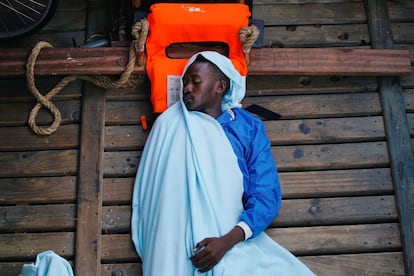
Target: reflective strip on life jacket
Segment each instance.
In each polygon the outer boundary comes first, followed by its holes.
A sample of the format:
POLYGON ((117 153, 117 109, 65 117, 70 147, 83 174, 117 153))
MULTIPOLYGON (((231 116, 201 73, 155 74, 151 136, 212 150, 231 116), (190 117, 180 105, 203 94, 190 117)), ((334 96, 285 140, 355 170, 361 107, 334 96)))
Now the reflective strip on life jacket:
POLYGON ((241 28, 248 26, 248 19, 251 15, 247 5, 238 3, 212 3, 206 4, 184 3, 158 3, 152 5, 148 16, 149 28, 149 34, 146 43, 147 58, 146 65, 146 71, 151 83, 151 100, 153 107, 153 112, 158 113, 162 112, 170 105, 179 99, 180 87, 180 76, 188 58, 171 58, 167 56, 167 47, 173 44, 180 43, 203 42, 223 42, 227 44, 229 48, 229 57, 236 69, 243 75, 247 75, 247 67, 238 34, 241 28))

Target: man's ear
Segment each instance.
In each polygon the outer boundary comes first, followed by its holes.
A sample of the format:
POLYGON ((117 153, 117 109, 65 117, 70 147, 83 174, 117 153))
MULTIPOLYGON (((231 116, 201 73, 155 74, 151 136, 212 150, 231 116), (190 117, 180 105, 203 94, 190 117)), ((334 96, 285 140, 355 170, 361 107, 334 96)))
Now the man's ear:
POLYGON ((226 92, 227 88, 227 86, 225 80, 219 80, 218 83, 218 93, 223 94, 226 92))

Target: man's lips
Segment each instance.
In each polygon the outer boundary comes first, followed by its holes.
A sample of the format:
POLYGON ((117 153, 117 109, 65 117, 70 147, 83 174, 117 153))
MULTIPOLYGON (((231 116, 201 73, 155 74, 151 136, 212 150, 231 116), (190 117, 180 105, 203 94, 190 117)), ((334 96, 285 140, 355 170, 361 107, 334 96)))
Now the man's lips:
POLYGON ((185 94, 183 97, 184 104, 185 103, 191 102, 194 98, 193 96, 189 94, 185 94))

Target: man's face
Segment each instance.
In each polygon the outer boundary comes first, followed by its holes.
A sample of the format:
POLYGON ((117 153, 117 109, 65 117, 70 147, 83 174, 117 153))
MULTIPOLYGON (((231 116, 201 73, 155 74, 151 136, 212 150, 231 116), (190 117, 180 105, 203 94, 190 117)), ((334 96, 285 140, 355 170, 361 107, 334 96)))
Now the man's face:
POLYGON ((206 113, 210 113, 210 111, 219 108, 221 109, 221 104, 222 92, 220 89, 221 81, 217 79, 217 74, 215 74, 206 62, 194 62, 187 70, 183 77, 183 101, 189 111, 200 111, 206 113))

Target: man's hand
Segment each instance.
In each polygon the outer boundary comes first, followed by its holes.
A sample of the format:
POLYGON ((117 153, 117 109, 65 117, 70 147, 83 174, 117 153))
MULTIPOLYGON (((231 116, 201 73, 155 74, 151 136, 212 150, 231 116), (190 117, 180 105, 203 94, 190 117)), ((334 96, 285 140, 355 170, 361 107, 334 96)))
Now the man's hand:
POLYGON ((244 240, 244 231, 240 227, 236 226, 230 232, 223 236, 218 238, 207 238, 198 243, 194 249, 195 254, 190 258, 194 266, 198 268, 200 272, 206 272, 213 268, 222 258, 228 250, 230 250, 233 246, 239 242, 244 240))

